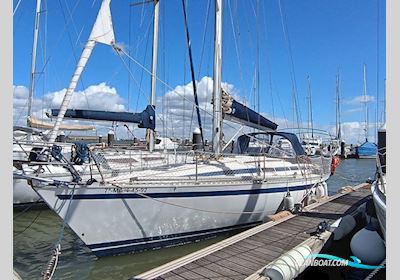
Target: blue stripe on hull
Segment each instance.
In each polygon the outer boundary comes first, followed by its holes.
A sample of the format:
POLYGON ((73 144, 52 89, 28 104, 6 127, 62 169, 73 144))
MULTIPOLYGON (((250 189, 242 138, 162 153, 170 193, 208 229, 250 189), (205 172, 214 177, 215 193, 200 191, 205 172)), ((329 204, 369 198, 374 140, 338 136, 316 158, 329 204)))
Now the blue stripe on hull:
MULTIPOLYGON (((254 189, 242 190, 216 191, 210 191, 188 192, 179 192, 173 193, 169 192, 165 193, 146 193, 146 196, 153 198, 171 198, 194 197, 223 196, 242 195, 258 194, 267 193, 278 193, 285 192, 289 189, 291 191, 297 191, 304 190, 313 186, 314 185, 305 185, 301 186, 273 188, 254 189)), ((136 193, 119 193, 115 194, 77 194, 73 195, 72 200, 78 200, 101 199, 141 199, 146 198, 136 193)), ((71 199, 71 194, 57 194, 58 199, 63 200, 67 200, 71 199)))
POLYGON ((242 228, 247 228, 261 224, 261 221, 231 226, 214 229, 203 230, 190 232, 175 234, 144 238, 110 242, 87 245, 97 257, 101 257, 126 253, 131 253, 146 250, 165 247, 191 242, 201 239, 214 236, 220 233, 242 228), (112 247, 114 248, 106 248, 108 247, 112 247), (114 247, 115 246, 121 246, 119 247, 114 247))

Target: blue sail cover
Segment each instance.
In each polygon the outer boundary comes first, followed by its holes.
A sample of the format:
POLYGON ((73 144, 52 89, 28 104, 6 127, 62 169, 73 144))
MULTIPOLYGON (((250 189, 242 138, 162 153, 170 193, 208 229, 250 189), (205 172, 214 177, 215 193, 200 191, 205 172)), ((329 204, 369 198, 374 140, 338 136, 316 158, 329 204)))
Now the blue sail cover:
POLYGON ((358 149, 358 155, 361 156, 372 156, 370 157, 376 156, 377 152, 377 145, 374 143, 366 141, 366 142, 359 146, 358 149))
MULTIPOLYGON (((130 123, 139 123, 138 128, 146 128, 155 129, 155 112, 152 106, 148 105, 144 111, 140 113, 122 112, 101 111, 97 110, 90 110, 68 109, 65 114, 65 117, 68 118, 85 119, 107 121, 112 121, 130 123)), ((57 116, 59 112, 59 109, 51 109, 52 116, 57 116)))
POLYGON ((231 113, 226 113, 226 116, 230 116, 229 117, 234 119, 239 120, 240 123, 253 127, 260 129, 265 129, 265 128, 273 130, 276 130, 278 126, 277 124, 269 120, 253 110, 240 103, 235 100, 233 100, 231 113))

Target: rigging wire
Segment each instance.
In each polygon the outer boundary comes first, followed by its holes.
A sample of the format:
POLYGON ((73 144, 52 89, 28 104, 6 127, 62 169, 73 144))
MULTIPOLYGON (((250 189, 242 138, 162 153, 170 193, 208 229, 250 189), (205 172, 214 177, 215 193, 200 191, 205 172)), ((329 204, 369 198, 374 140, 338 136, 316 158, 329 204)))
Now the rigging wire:
POLYGON ((297 125, 300 129, 301 117, 299 112, 298 99, 297 84, 296 82, 295 71, 293 55, 290 38, 288 33, 287 20, 283 5, 282 6, 281 0, 278 0, 280 16, 281 20, 281 24, 287 48, 289 54, 290 74, 292 85, 293 103, 294 121, 297 121, 297 125))
MULTIPOLYGON (((152 75, 152 72, 143 65, 137 60, 131 56, 123 49, 120 48, 117 52, 117 53, 124 65, 126 69, 130 72, 131 77, 135 82, 136 80, 133 75, 128 69, 125 61, 122 57, 120 53, 124 54, 127 58, 132 60, 136 65, 144 70, 144 71, 150 75, 152 75)), ((194 102, 184 95, 183 95, 163 80, 156 76, 155 75, 155 79, 162 84, 166 86, 169 90, 173 92, 186 101, 193 103, 194 102)), ((206 114, 212 117, 212 113, 207 111, 202 108, 198 106, 200 110, 201 110, 206 114)), ((161 116, 156 111, 156 117, 162 120, 163 120, 163 116, 161 116)), ((232 125, 228 123, 224 124, 230 128, 237 129, 232 125)), ((143 90, 141 90, 140 93, 143 94, 143 90)), ((148 101, 149 103, 149 98, 145 97, 148 101)), ((196 106, 195 103, 194 106, 196 106)))
MULTIPOLYGON (((129 9, 129 14, 128 27, 129 25, 128 32, 128 53, 131 54, 131 35, 132 13, 132 6, 130 6, 129 9)), ((127 108, 129 112, 130 109, 130 105, 131 87, 131 82, 129 74, 128 75, 128 103, 127 108)), ((131 69, 131 61, 129 61, 128 64, 128 68, 131 69)))
POLYGON ((259 0, 256 1, 257 4, 256 11, 256 61, 256 90, 255 94, 257 94, 257 103, 256 101, 258 116, 258 123, 260 126, 260 117, 261 119, 260 110, 260 78, 259 80, 260 72, 260 63, 259 65, 260 57, 260 28, 259 9, 260 11, 259 4, 259 0))
POLYGON ((186 13, 185 0, 182 0, 183 14, 184 14, 185 28, 188 47, 188 51, 190 64, 191 75, 193 88, 194 99, 196 106, 196 110, 198 123, 202 142, 203 150, 205 149, 205 145, 204 141, 203 130, 200 113, 199 106, 195 76, 193 62, 191 47, 191 43, 190 39, 186 13))
MULTIPOLYGON (((238 44, 238 40, 237 37, 240 37, 240 34, 236 34, 236 33, 240 33, 235 29, 235 25, 233 21, 232 9, 230 3, 230 1, 228 1, 228 8, 230 15, 230 21, 233 33, 234 40, 235 46, 235 50, 238 64, 239 68, 239 74, 241 82, 241 87, 243 87, 244 86, 243 71, 242 63, 241 62, 239 53, 240 53, 238 44)), ((237 26, 239 26, 238 24, 237 26)))
MULTIPOLYGON (((143 37, 142 36, 142 40, 139 40, 136 46, 136 54, 138 54, 139 50, 139 46, 146 37, 146 40, 145 51, 143 59, 143 64, 145 63, 147 56, 149 47, 148 49, 148 47, 150 40, 150 29, 152 25, 152 21, 150 20, 149 20, 147 28, 143 37)), ((140 74, 140 79, 138 88, 139 92, 143 90, 142 89, 144 74, 143 69, 140 74)), ((139 95, 138 95, 136 100, 136 104, 135 111, 139 110, 138 109, 139 103, 139 95)), ((151 18, 155 17, 154 16, 154 10, 153 10, 151 18)), ((143 22, 144 21, 141 21, 141 27, 143 22)))
MULTIPOLYGON (((70 32, 69 33, 67 29, 66 32, 68 36, 68 41, 69 41, 75 63, 78 63, 78 59, 76 56, 74 49, 80 38, 78 37, 80 36, 77 32, 76 26, 72 16, 72 13, 69 12, 70 17, 69 17, 76 34, 78 38, 77 39, 75 43, 75 47, 74 46, 70 32)), ((68 21, 67 22, 66 16, 61 3, 61 0, 58 0, 62 13, 65 24, 66 26, 68 21)), ((86 94, 84 90, 82 91, 85 98, 86 104, 89 109, 90 109, 89 101, 86 94)), ((79 80, 79 82, 81 85, 83 89, 86 89, 85 85, 82 75, 79 80)), ((96 127, 96 125, 94 121, 88 121, 91 122, 94 127, 96 127)), ((77 4, 75 5, 75 9, 76 8, 80 1, 81 0, 78 0, 77 4)), ((66 6, 68 11, 69 11, 68 5, 69 4, 65 3, 66 6)), ((97 135, 97 131, 96 129, 96 133, 97 135)))
POLYGON ((22 0, 19 0, 15 8, 14 7, 13 16, 14 16, 19 7, 20 4, 22 0))
MULTIPOLYGON (((266 56, 266 62, 268 74, 268 80, 270 95, 271 102, 272 116, 274 120, 275 118, 275 112, 273 88, 272 79, 271 66, 270 59, 270 55, 269 57, 270 52, 267 51, 265 52, 266 56)), ((267 16, 266 15, 266 6, 262 4, 264 4, 264 2, 261 2, 263 13, 264 11, 263 23, 264 21, 265 32, 261 34, 265 34, 265 39, 267 43, 269 42, 268 31, 268 26, 266 20, 267 16)))
POLYGON ((380 127, 379 116, 379 84, 380 86, 379 79, 380 79, 379 70, 380 63, 379 54, 380 49, 379 46, 379 34, 380 36, 379 27, 380 15, 379 0, 376 1, 377 5, 377 11, 376 38, 376 65, 377 63, 376 80, 377 85, 376 94, 377 98, 376 107, 376 112, 375 131, 375 143, 377 143, 378 127, 379 125, 380 127))
MULTIPOLYGON (((205 47, 206 36, 207 32, 208 24, 210 16, 210 8, 211 0, 208 0, 204 21, 205 22, 204 27, 202 39, 201 52, 199 64, 198 75, 199 78, 201 74, 201 70, 203 59, 203 58, 205 47)), ((210 51, 208 51, 207 67, 206 69, 207 69, 206 73, 208 73, 210 68, 210 51)), ((211 103, 211 99, 207 100, 207 94, 206 97, 206 102, 204 102, 204 109, 206 112, 209 103, 210 105, 211 103)), ((203 114, 203 123, 206 123, 206 116, 207 115, 203 114)), ((207 83, 206 87, 208 90, 209 79, 207 79, 207 83)), ((193 110, 194 112, 194 107, 193 110)), ((211 98, 211 94, 210 97, 211 98)))
MULTIPOLYGON (((165 54, 165 46, 166 48, 165 39, 165 29, 164 24, 161 24, 160 32, 162 47, 162 61, 162 75, 164 80, 166 80, 166 76, 165 65, 166 64, 165 59, 166 55, 165 54)), ((163 122, 163 136, 168 136, 167 122, 168 118, 165 117, 165 98, 161 98, 162 107, 162 111, 161 113, 164 119, 163 122)), ((160 6, 161 12, 161 19, 164 20, 165 18, 165 10, 164 8, 160 6)), ((164 85, 162 85, 162 91, 165 96, 166 90, 166 89, 164 85)))

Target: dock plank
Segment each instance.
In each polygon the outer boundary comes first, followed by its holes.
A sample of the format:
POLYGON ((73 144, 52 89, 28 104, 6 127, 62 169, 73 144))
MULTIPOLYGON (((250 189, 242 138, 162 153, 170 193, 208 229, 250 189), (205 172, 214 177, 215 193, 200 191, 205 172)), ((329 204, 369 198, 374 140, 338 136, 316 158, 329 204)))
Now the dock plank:
POLYGON ((212 279, 216 280, 237 279, 243 279, 251 275, 289 250, 295 247, 310 237, 310 232, 316 230, 319 223, 323 221, 332 222, 345 215, 353 211, 370 196, 370 191, 360 185, 355 187, 356 191, 335 195, 324 201, 305 207, 304 211, 296 215, 286 217, 276 222, 270 222, 258 226, 256 230, 251 229, 243 233, 239 233, 237 239, 235 236, 230 238, 232 242, 225 242, 221 241, 218 246, 214 245, 209 246, 210 252, 202 252, 196 257, 197 252, 172 262, 169 270, 169 263, 163 266, 152 270, 136 277, 133 279, 185 280, 212 279))

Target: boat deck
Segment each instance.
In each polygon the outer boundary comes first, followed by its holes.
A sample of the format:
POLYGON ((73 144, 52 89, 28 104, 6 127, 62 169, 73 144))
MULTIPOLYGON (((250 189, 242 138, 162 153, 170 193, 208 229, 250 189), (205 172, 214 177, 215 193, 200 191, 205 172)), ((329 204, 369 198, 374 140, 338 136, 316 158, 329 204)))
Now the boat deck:
POLYGON ((304 208, 302 213, 295 215, 290 214, 276 221, 271 221, 250 229, 198 251, 136 276, 130 279, 184 280, 195 279, 213 279, 217 280, 228 279, 244 279, 259 272, 268 264, 289 250, 295 247, 310 237, 309 233, 315 231, 319 223, 325 220, 330 223, 347 214, 352 212, 369 198, 371 192, 368 184, 361 184, 345 192, 339 193, 304 208))

